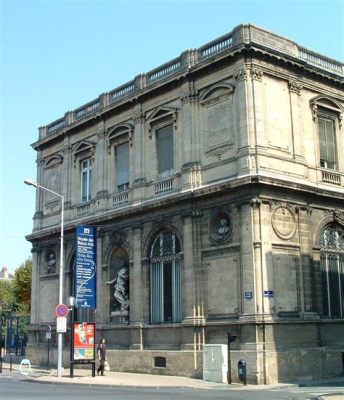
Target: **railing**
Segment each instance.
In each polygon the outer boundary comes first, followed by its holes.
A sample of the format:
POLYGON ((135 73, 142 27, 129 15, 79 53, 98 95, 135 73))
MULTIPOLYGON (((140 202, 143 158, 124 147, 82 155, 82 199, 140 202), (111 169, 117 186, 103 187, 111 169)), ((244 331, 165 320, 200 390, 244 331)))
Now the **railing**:
POLYGON ((77 206, 77 216, 79 216, 89 214, 90 210, 90 204, 85 204, 83 205, 77 206))
POLYGON ((173 191, 174 187, 174 178, 172 177, 173 178, 166 179, 158 182, 154 184, 154 186, 155 192, 154 190, 155 195, 158 195, 168 193, 173 191))
POLYGON ((207 59, 213 56, 223 52, 231 47, 233 43, 233 40, 232 35, 226 35, 226 36, 216 40, 200 48, 200 59, 202 60, 207 59))
POLYGON ((127 191, 123 192, 121 192, 113 196, 113 207, 118 207, 129 203, 129 192, 127 191))
POLYGON ((240 48, 244 46, 266 46, 281 54, 281 56, 291 57, 302 62, 342 77, 344 76, 344 65, 341 63, 323 56, 299 46, 294 42, 253 25, 240 25, 231 32, 206 44, 198 49, 194 49, 185 51, 178 57, 144 74, 139 75, 134 79, 127 83, 105 94, 75 110, 68 113, 64 117, 46 126, 40 128, 40 139, 44 139, 47 135, 52 134, 69 125, 100 110, 119 99, 131 96, 137 96, 143 89, 149 89, 149 85, 154 85, 157 81, 183 73, 187 70, 204 62, 209 62, 211 58, 230 50, 233 48, 240 48))
POLYGON ((150 82, 155 81, 164 77, 172 74, 178 70, 179 70, 181 66, 181 62, 180 57, 176 59, 171 61, 152 71, 147 74, 150 82))
POLYGON ((66 122, 64 118, 62 118, 47 126, 47 130, 48 134, 50 134, 62 128, 66 125, 66 122))
POLYGON ((325 171, 321 171, 322 175, 321 176, 322 182, 339 186, 341 186, 341 175, 331 172, 325 171))
POLYGON ((329 59, 323 56, 317 55, 319 54, 314 53, 302 48, 299 48, 299 58, 303 60, 312 65, 317 66, 323 69, 336 73, 343 75, 343 68, 342 64, 339 63, 329 59))
POLYGON ((100 108, 100 102, 98 98, 97 100, 87 104, 87 105, 82 107, 75 111, 75 118, 78 119, 82 117, 95 111, 100 108))
POLYGON ((124 85, 110 92, 110 96, 111 102, 116 101, 116 100, 129 94, 135 90, 135 81, 133 81, 129 83, 124 85))

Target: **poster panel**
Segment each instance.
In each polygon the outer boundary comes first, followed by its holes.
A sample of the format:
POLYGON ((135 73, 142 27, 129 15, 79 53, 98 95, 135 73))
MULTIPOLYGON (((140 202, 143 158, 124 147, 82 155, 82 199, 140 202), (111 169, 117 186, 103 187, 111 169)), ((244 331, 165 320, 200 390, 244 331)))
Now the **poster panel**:
POLYGON ((90 361, 95 361, 95 323, 73 323, 73 361, 83 361, 81 360, 90 361))

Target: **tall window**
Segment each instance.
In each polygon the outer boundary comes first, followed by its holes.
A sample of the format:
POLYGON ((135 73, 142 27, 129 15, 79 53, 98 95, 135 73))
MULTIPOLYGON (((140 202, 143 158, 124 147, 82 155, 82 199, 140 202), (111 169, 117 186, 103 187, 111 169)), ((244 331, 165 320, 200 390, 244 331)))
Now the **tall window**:
POLYGON ((323 289, 323 298, 324 316, 332 318, 344 317, 344 229, 337 224, 331 224, 324 229, 320 238, 321 256, 321 266, 323 289))
POLYGON ((82 161, 81 162, 81 198, 82 202, 85 202, 91 200, 92 196, 92 161, 91 159, 87 159, 82 161))
POLYGON ((120 191, 127 190, 129 187, 129 144, 130 143, 126 142, 115 147, 115 152, 116 182, 117 190, 120 191))
POLYGON ((335 128, 335 120, 320 115, 318 123, 319 125, 319 131, 320 153, 320 165, 325 168, 332 169, 336 169, 336 151, 335 128))
POLYGON ((157 144, 158 166, 158 174, 162 177, 166 177, 172 174, 174 169, 174 162, 173 157, 174 159, 173 142, 173 125, 171 124, 156 131, 157 144))
POLYGON ((151 249, 150 260, 150 275, 151 323, 178 322, 181 320, 181 267, 180 244, 175 234, 169 231, 162 231, 156 238, 151 249))

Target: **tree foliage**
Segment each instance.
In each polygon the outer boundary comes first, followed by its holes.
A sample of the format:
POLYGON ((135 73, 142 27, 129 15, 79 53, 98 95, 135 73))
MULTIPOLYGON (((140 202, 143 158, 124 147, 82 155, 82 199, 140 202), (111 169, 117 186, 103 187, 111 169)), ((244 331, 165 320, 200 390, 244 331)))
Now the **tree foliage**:
POLYGON ((16 269, 13 284, 14 308, 18 311, 29 311, 31 304, 31 289, 32 267, 32 260, 33 259, 29 258, 16 269))
POLYGON ((0 305, 1 309, 8 309, 12 308, 14 302, 13 285, 13 281, 7 280, 0 280, 0 305))

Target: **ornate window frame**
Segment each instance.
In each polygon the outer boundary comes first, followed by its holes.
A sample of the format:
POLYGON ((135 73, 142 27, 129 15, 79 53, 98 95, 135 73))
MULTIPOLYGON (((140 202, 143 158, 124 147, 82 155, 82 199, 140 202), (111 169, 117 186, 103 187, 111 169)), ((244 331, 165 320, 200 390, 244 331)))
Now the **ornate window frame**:
POLYGON ((344 116, 344 112, 342 107, 339 102, 332 98, 327 96, 322 95, 318 95, 310 101, 310 106, 312 110, 313 121, 316 125, 317 141, 318 145, 317 156, 318 163, 320 168, 330 169, 331 170, 338 171, 339 167, 339 155, 344 149, 341 149, 341 142, 338 134, 342 131, 344 116), (334 168, 330 168, 330 167, 326 165, 326 160, 322 161, 320 155, 320 136, 319 119, 321 118, 332 121, 333 123, 335 140, 335 163, 334 168))

